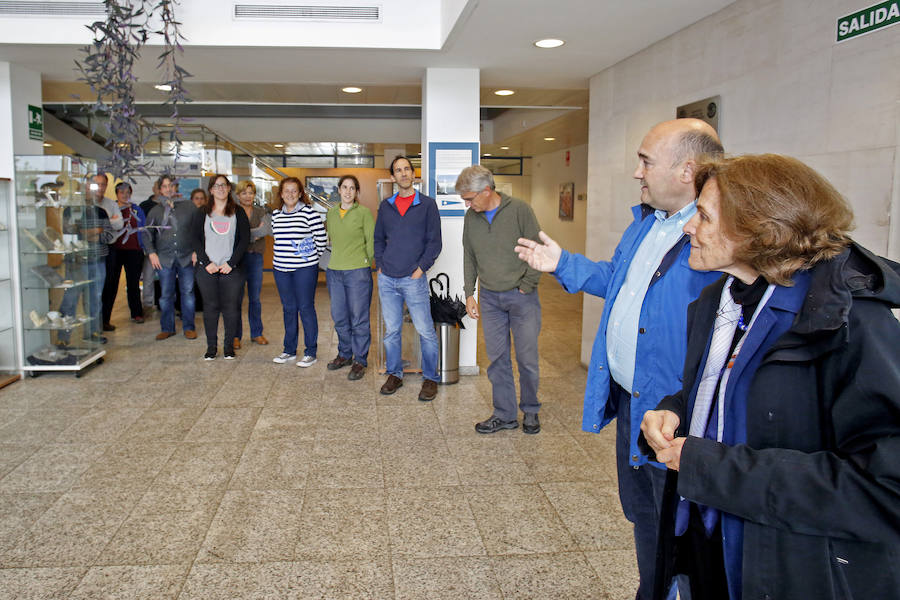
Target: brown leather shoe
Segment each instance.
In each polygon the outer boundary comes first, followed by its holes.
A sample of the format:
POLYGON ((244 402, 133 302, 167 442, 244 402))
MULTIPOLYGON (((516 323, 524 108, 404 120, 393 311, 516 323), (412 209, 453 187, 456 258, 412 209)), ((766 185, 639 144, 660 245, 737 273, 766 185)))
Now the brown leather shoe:
POLYGON ((240 349, 241 347, 241 342, 240 338, 235 337, 233 340, 233 349, 240 349))
POLYGON ((436 397, 437 393, 437 383, 431 380, 425 379, 423 381, 421 389, 418 396, 418 401, 431 401, 436 397))
POLYGON ((327 370, 337 370, 346 366, 352 365, 353 363, 352 359, 347 357, 343 357, 338 354, 334 359, 327 364, 327 370))
POLYGON ((156 340, 164 340, 175 335, 175 333, 173 332, 162 331, 156 335, 156 340))
POLYGON ((267 339, 263 336, 261 335, 251 339, 253 342, 260 345, 268 345, 269 343, 267 339))
POLYGON ((348 380, 354 381, 363 378, 366 370, 366 366, 356 362, 354 362, 348 375, 348 380))
POLYGON ((380 389, 380 393, 383 395, 390 395, 396 392, 403 384, 403 380, 400 378, 392 374, 390 374, 385 382, 380 389))
POLYGON ((185 330, 184 333, 184 337, 188 339, 195 339, 197 338, 197 334, 195 330, 185 330))

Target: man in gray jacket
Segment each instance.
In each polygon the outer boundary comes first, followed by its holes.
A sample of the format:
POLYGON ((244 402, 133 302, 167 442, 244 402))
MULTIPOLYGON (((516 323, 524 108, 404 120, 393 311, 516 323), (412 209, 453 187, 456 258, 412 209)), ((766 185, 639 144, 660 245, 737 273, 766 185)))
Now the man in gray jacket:
POLYGON ((519 373, 520 395, 518 406, 523 412, 523 432, 534 435, 540 431, 538 413, 540 406, 537 395, 539 376, 538 353, 538 337, 541 325, 541 310, 537 289, 541 274, 518 259, 514 249, 519 238, 538 239, 539 225, 529 204, 496 191, 492 173, 479 164, 462 170, 454 186, 469 208, 464 219, 463 245, 464 253, 464 286, 468 316, 482 320, 486 350, 491 364, 486 371, 492 384, 493 414, 488 419, 475 425, 476 432, 485 434, 518 427, 518 413, 510 353, 510 333, 514 339, 519 373), (475 280, 480 282, 480 304, 475 298, 475 280))
POLYGON ((146 227, 143 236, 145 253, 158 275, 161 286, 160 309, 161 332, 155 337, 159 341, 175 335, 175 316, 174 306, 176 275, 180 294, 182 326, 186 339, 196 339, 195 325, 194 270, 193 266, 196 261, 190 241, 191 221, 197 210, 191 201, 175 197, 175 181, 173 177, 165 175, 158 179, 159 190, 158 203, 147 216, 146 227))

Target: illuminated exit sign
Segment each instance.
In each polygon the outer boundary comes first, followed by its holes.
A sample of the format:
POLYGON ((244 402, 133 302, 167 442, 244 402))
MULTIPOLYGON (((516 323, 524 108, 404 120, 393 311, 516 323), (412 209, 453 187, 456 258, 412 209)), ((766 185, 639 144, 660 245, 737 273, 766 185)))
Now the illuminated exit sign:
POLYGON ((900 0, 888 0, 840 18, 837 22, 837 42, 841 42, 851 38, 866 34, 896 24, 900 21, 900 0))

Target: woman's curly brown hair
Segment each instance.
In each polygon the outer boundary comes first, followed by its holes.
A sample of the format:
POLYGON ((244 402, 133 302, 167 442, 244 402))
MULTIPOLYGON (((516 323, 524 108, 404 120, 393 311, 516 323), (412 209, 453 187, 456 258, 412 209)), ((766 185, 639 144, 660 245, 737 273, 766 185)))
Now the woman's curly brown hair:
POLYGON ((790 287, 792 274, 840 254, 851 241, 847 233, 853 228, 853 213, 845 199, 827 180, 807 165, 794 158, 773 154, 763 154, 720 158, 703 158, 698 162, 694 186, 698 194, 706 183, 713 179, 720 192, 720 216, 725 235, 736 243, 734 258, 747 264, 765 277, 771 283, 790 287))

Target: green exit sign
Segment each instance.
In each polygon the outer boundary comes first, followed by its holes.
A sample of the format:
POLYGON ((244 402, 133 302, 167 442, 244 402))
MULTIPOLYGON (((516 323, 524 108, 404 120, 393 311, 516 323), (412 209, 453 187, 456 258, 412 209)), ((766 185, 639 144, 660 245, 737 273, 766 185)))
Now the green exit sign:
POLYGON ((44 139, 43 128, 43 121, 42 108, 37 106, 28 105, 28 123, 29 139, 41 141, 44 139))
POLYGON ((837 42, 841 42, 851 38, 866 34, 876 30, 900 23, 900 0, 888 0, 840 18, 837 22, 837 42))

